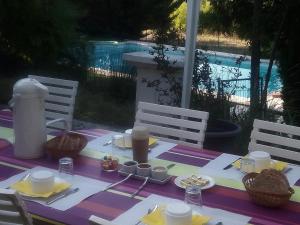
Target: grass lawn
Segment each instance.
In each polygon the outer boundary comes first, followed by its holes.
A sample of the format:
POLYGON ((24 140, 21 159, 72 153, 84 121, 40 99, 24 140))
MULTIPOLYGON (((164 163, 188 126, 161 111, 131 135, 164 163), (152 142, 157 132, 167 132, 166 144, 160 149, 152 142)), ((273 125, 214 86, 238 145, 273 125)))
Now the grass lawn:
POLYGON ((203 34, 198 35, 197 42, 197 47, 198 47, 212 51, 231 53, 242 55, 249 55, 250 53, 249 49, 248 42, 239 38, 236 36, 232 36, 218 35, 220 36, 207 33, 203 33, 203 34))
POLYGON ((135 114, 135 102, 131 101, 119 100, 113 97, 109 96, 105 93, 101 92, 95 93, 91 92, 88 88, 80 87, 76 99, 76 103, 75 107, 74 118, 85 121, 90 122, 97 123, 110 126, 127 127, 132 127, 134 122, 135 114))

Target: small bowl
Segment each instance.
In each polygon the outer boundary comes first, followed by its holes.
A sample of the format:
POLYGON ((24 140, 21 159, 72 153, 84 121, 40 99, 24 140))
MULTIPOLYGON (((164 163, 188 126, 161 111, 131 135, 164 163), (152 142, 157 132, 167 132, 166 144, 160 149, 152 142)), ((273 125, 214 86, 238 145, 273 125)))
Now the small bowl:
POLYGON ((30 176, 30 181, 32 190, 34 193, 41 194, 47 193, 52 191, 54 184, 54 175, 51 171, 45 170, 34 171, 30 176))
POLYGON ((111 156, 104 156, 100 161, 102 170, 109 172, 115 171, 118 170, 119 164, 119 159, 117 157, 111 156))
POLYGON ((167 168, 163 166, 157 166, 153 168, 152 167, 151 174, 152 178, 158 180, 165 180, 167 177, 167 168))
POLYGON ((138 162, 134 161, 127 161, 123 163, 121 169, 123 172, 135 174, 137 168, 138 162))
POLYGON ((141 163, 137 165, 137 175, 141 176, 148 177, 151 175, 151 165, 147 163, 141 163))

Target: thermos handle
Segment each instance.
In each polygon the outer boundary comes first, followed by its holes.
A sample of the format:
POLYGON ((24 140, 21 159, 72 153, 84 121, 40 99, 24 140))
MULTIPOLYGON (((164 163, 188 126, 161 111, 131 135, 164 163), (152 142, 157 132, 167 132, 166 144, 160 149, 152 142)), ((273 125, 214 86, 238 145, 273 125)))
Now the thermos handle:
POLYGON ((47 122, 46 125, 47 126, 51 125, 51 124, 59 122, 63 122, 65 127, 65 131, 69 131, 70 129, 67 122, 64 118, 60 118, 58 119, 52 120, 47 122))
POLYGON ((15 106, 14 108, 16 101, 20 98, 20 94, 16 94, 14 95, 13 95, 12 99, 9 100, 8 105, 10 108, 10 109, 14 109, 15 112, 15 106))

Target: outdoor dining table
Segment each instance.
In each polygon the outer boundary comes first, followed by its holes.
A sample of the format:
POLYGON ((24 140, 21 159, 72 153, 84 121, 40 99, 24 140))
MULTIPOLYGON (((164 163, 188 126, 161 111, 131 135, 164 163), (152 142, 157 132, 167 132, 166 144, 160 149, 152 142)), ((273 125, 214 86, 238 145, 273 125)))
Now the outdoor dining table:
MULTIPOLYGON (((176 144, 173 148, 159 155, 151 161, 164 165, 175 163, 176 165, 168 171, 174 177, 167 183, 163 185, 151 183, 148 183, 135 199, 129 197, 144 181, 131 179, 107 191, 97 193, 82 201, 75 206, 65 211, 61 211, 50 207, 47 207, 35 202, 25 200, 28 210, 36 221, 42 221, 54 224, 87 225, 88 219, 92 214, 105 219, 112 220, 119 216, 150 195, 154 194, 181 200, 184 200, 184 190, 174 185, 173 181, 176 176, 188 174, 198 174, 200 168, 221 155, 223 153, 214 151, 202 149, 197 149, 176 144)), ((267 208, 256 205, 250 201, 249 197, 241 181, 233 180, 220 177, 221 178, 215 178, 216 182, 215 186, 202 192, 203 204, 207 206, 224 210, 251 217, 250 224, 270 225, 289 224, 300 224, 300 182, 296 182, 293 187, 295 192, 288 204, 280 208, 267 208)), ((4 111, 0 111, 0 182, 25 170, 40 166, 56 169, 58 168, 58 164, 57 160, 53 160, 46 156, 42 158, 26 160, 15 158, 13 152, 13 124, 11 112, 4 111)), ((112 183, 124 179, 116 172, 106 172, 101 170, 99 159, 101 155, 97 154, 91 149, 85 149, 74 161, 74 174, 112 183)), ((78 130, 77 132, 86 136, 90 142, 98 137, 111 133, 111 131, 99 129, 91 129, 89 130, 78 130)))

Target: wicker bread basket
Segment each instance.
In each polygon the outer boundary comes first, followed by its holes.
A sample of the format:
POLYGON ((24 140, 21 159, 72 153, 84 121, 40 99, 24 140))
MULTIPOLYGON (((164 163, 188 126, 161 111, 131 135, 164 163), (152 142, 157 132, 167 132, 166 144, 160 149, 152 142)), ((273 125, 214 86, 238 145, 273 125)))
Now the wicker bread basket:
POLYGON ((249 173, 243 177, 243 182, 247 192, 248 192, 250 199, 257 204, 260 205, 268 207, 279 207, 283 205, 288 202, 294 191, 291 187, 288 188, 288 192, 285 194, 279 194, 264 192, 259 191, 255 190, 255 187, 253 187, 253 182, 258 174, 259 173, 249 173))
POLYGON ((51 157, 56 159, 59 158, 64 157, 68 157, 75 158, 86 145, 87 144, 87 140, 85 136, 79 134, 73 133, 66 133, 64 134, 56 137, 48 141, 43 145, 45 149, 51 157))

